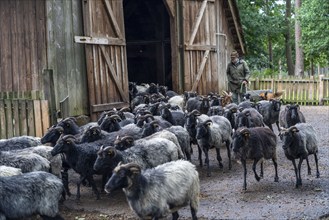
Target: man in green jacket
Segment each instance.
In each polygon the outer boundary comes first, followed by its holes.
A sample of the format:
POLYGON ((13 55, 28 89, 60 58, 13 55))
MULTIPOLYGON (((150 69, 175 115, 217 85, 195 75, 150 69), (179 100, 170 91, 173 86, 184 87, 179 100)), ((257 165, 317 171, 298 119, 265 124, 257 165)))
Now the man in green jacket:
POLYGON ((226 71, 228 79, 228 88, 230 92, 232 92, 233 97, 232 98, 234 103, 238 104, 243 100, 243 96, 246 92, 246 87, 248 83, 248 80, 250 76, 250 72, 247 63, 243 60, 239 58, 239 56, 238 52, 234 50, 231 54, 231 61, 228 65, 226 71))

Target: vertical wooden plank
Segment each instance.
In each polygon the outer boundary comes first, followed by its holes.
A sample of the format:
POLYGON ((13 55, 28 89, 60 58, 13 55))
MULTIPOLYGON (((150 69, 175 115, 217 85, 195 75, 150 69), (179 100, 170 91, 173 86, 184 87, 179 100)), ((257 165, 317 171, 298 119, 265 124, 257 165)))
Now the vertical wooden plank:
POLYGON ((33 100, 34 116, 35 132, 35 136, 40 137, 42 137, 43 132, 42 129, 42 115, 41 111, 40 100, 33 100))
POLYGON ((3 99, 0 99, 0 139, 6 139, 7 137, 6 121, 5 112, 5 104, 3 99))
POLYGON ((20 136, 20 131, 19 114, 19 105, 18 100, 12 100, 12 105, 13 121, 13 128, 14 126, 13 130, 14 134, 12 135, 16 136, 20 136))
POLYGON ((33 100, 28 100, 26 101, 27 107, 27 135, 34 136, 36 136, 35 127, 34 111, 34 107, 33 100))
POLYGON ((7 99, 5 101, 4 99, 5 107, 5 114, 6 120, 7 134, 7 138, 10 138, 14 136, 13 127, 13 120, 12 105, 11 100, 7 99))
POLYGON ((20 100, 18 101, 19 105, 19 120, 20 126, 19 124, 21 135, 28 135, 27 115, 27 109, 26 100, 20 100))
POLYGON ((48 101, 46 100, 40 100, 41 108, 42 120, 41 118, 42 126, 42 136, 46 133, 48 128, 50 127, 49 114, 48 101))

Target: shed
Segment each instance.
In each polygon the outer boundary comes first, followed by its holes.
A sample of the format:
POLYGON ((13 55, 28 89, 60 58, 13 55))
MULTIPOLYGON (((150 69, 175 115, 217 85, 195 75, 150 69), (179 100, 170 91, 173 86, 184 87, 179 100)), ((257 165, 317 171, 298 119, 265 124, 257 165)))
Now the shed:
POLYGON ((47 101, 49 110, 50 124, 56 121, 60 110, 63 116, 90 115, 94 121, 100 112, 116 107, 118 108, 129 105, 128 82, 147 83, 152 82, 167 86, 179 93, 192 90, 196 91, 200 94, 206 94, 210 92, 220 92, 226 89, 226 76, 225 71, 230 52, 234 49, 238 50, 241 54, 245 53, 244 43, 236 0, 68 0, 64 1, 48 0, 0 0, 0 98, 30 99, 47 101))

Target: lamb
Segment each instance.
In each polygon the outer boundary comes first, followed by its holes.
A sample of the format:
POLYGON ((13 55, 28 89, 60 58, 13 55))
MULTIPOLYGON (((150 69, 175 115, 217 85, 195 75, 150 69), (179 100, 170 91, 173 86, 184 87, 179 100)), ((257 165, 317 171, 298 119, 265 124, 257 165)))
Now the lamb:
POLYGON ((109 193, 118 188, 122 188, 127 198, 127 200, 132 210, 142 219, 157 219, 165 217, 172 212, 172 219, 178 219, 179 215, 178 210, 185 206, 190 205, 192 219, 197 220, 197 213, 199 205, 200 186, 198 173, 196 170, 194 165, 187 161, 179 160, 166 163, 158 166, 154 168, 143 171, 139 165, 132 163, 120 165, 120 164, 116 167, 112 176, 105 186, 105 191, 109 193))
POLYGON ((310 124, 306 123, 297 123, 297 124, 288 128, 282 128, 280 134, 283 138, 283 143, 282 147, 287 158, 292 161, 294 167, 296 178, 296 188, 302 186, 301 171, 301 166, 304 159, 306 159, 308 168, 308 175, 312 174, 308 159, 308 155, 313 154, 315 159, 316 167, 316 177, 319 178, 320 176, 318 165, 318 156, 317 158, 318 150, 318 145, 317 140, 316 133, 314 129, 310 124), (296 166, 295 159, 299 159, 298 167, 296 166))
POLYGON ((220 148, 224 142, 226 144, 228 159, 229 157, 229 169, 231 169, 231 160, 230 145, 232 141, 232 137, 231 136, 232 130, 230 122, 225 117, 221 116, 212 116, 211 118, 205 121, 199 121, 197 125, 196 132, 196 136, 198 144, 200 166, 202 166, 202 150, 205 155, 205 162, 207 166, 207 176, 211 176, 210 168, 209 163, 209 157, 208 152, 210 148, 215 147, 216 149, 217 158, 220 168, 223 168, 222 159, 220 153, 220 148))
POLYGON ((237 104, 233 103, 229 103, 231 104, 226 105, 224 108, 223 116, 227 118, 230 122, 231 123, 231 127, 234 129, 236 126, 235 127, 236 114, 238 110, 238 108, 237 104))
POLYGON ((280 132, 279 119, 279 115, 281 106, 281 102, 282 101, 273 99, 269 101, 264 100, 257 102, 256 109, 260 112, 263 117, 263 121, 265 125, 266 125, 273 131, 272 123, 276 123, 278 129, 280 132))
POLYGON ((79 200, 80 198, 80 186, 83 181, 87 179, 96 195, 97 199, 100 199, 100 196, 93 178, 93 175, 96 174, 93 168, 94 163, 97 157, 97 151, 99 150, 99 146, 93 144, 85 143, 79 144, 75 143, 76 139, 73 135, 65 135, 59 139, 51 152, 52 156, 54 156, 60 153, 64 153, 66 160, 68 164, 76 173, 80 174, 80 178, 77 184, 77 192, 76 199, 79 200))
POLYGON ((135 142, 135 145, 123 151, 118 151, 115 147, 109 146, 105 147, 101 147, 97 154, 97 158, 94 164, 94 170, 101 172, 105 171, 103 170, 111 171, 117 166, 119 162, 128 163, 132 162, 136 163, 140 165, 142 169, 152 168, 160 164, 179 159, 178 155, 179 149, 176 144, 164 138, 153 138, 151 139, 140 139, 139 142, 135 142))
POLYGON ((1 165, 0 168, 0 177, 11 176, 18 175, 22 174, 22 172, 20 168, 16 168, 8 166, 1 165))
POLYGON ((304 123, 306 122, 305 118, 303 114, 300 110, 300 108, 298 104, 293 104, 291 105, 287 105, 284 109, 280 111, 279 118, 279 122, 280 126, 284 128, 288 128, 298 123, 304 123))
POLYGON ((179 125, 183 127, 185 122, 184 116, 185 118, 184 112, 181 110, 170 110, 170 105, 165 105, 160 108, 160 111, 161 117, 169 122, 173 125, 179 125))
POLYGON ((20 149, 41 145, 41 140, 39 137, 29 136, 18 136, 20 137, 15 137, 7 139, 1 139, 0 142, 0 151, 7 151, 15 149, 20 149))
POLYGON ((0 207, 0 220, 11 219, 21 219, 29 217, 35 214, 39 214, 44 219, 49 219, 64 220, 60 215, 58 206, 63 190, 63 185, 60 179, 52 174, 46 172, 38 171, 7 177, 0 177, 0 190, 1 194, 0 207))
POLYGON ((23 173, 25 173, 35 171, 44 171, 49 172, 50 167, 50 163, 48 160, 41 156, 37 154, 28 152, 24 152, 20 153, 18 152, 4 151, 0 152, 0 165, 11 166, 11 167, 20 168, 23 173))
POLYGON ((247 108, 243 110, 236 115, 235 130, 240 127, 249 127, 247 128, 254 127, 264 127, 263 117, 256 109, 252 108, 247 108))
POLYGON ((236 130, 233 136, 232 149, 235 155, 236 159, 241 160, 244 170, 244 178, 243 189, 246 190, 247 188, 246 177, 247 173, 246 164, 246 160, 249 159, 253 160, 253 164, 252 168, 256 179, 258 182, 263 176, 263 159, 272 159, 274 165, 275 171, 275 176, 274 181, 278 182, 279 179, 277 169, 277 159, 276 148, 277 142, 276 135, 269 128, 265 127, 259 127, 249 128, 243 127, 236 130), (256 171, 256 166, 259 161, 261 161, 261 172, 259 177, 256 171))

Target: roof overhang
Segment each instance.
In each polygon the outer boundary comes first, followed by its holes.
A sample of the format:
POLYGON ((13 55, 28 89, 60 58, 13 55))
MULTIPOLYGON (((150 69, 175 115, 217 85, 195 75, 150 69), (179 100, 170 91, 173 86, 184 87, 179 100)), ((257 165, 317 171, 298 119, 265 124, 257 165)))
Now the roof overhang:
POLYGON ((234 49, 238 51, 240 55, 241 54, 245 54, 246 52, 244 40, 242 27, 241 23, 238 9, 237 5, 236 0, 227 0, 229 1, 224 1, 224 8, 226 16, 228 23, 229 31, 231 32, 233 39, 234 49))

